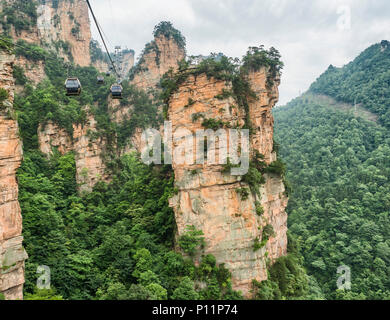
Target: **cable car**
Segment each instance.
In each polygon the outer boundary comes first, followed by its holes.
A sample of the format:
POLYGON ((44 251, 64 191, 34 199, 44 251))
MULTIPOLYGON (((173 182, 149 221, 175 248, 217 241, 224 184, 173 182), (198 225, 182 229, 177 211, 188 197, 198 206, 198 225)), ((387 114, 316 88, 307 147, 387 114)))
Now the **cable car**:
POLYGON ((121 85, 119 84, 113 84, 110 89, 111 93, 113 99, 122 99, 122 90, 123 90, 121 85))
POLYGON ((97 79, 97 83, 100 84, 104 84, 104 77, 102 76, 98 76, 97 79))
POLYGON ((67 78, 65 82, 66 95, 69 96, 79 96, 81 92, 81 84, 78 78, 67 78))
POLYGON ((107 69, 106 76, 109 77, 110 76, 112 71, 113 71, 113 67, 111 66, 110 66, 108 71, 107 69))

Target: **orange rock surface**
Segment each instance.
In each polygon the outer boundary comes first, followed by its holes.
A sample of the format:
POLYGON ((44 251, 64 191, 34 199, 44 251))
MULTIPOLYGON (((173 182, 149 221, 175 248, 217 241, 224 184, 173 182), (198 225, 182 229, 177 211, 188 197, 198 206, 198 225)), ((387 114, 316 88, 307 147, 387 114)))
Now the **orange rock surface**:
MULTIPOLYGON (((275 175, 265 175, 266 182, 260 189, 261 197, 251 194, 243 201, 235 189, 249 186, 241 181, 241 177, 222 173, 223 166, 217 164, 178 164, 174 158, 175 183, 180 192, 169 201, 174 210, 179 236, 183 234, 187 226, 193 225, 198 229, 203 231, 206 243, 203 254, 213 254, 219 264, 223 263, 231 271, 233 288, 242 292, 249 299, 252 280, 262 281, 267 279, 266 254, 273 260, 287 253, 287 215, 285 211, 288 201, 282 179, 275 175), (270 238, 266 245, 258 251, 254 251, 254 240, 262 237, 262 228, 269 223, 275 229, 275 236, 270 238), (255 201, 259 201, 264 209, 264 213, 261 217, 256 214, 255 201)), ((195 131, 202 128, 202 118, 221 120, 233 126, 237 124, 243 126, 246 113, 231 96, 222 100, 215 98, 225 90, 231 90, 232 84, 210 78, 205 75, 190 76, 170 98, 168 115, 173 127, 173 133, 184 128, 195 136, 195 131), (201 118, 193 122, 192 115, 201 114, 201 118)), ((268 164, 277 159, 273 150, 273 119, 271 111, 278 99, 278 90, 279 80, 275 79, 273 89, 266 88, 267 69, 262 69, 258 72, 251 72, 247 78, 258 98, 250 102, 249 111, 252 125, 256 130, 250 139, 251 151, 257 150, 265 156, 265 160, 268 164)), ((217 142, 215 149, 217 162, 222 148, 217 142)), ((173 140, 173 150, 179 147, 180 141, 173 140)), ((192 149, 196 150, 195 143, 192 149)))
POLYGON ((185 49, 180 47, 173 38, 168 38, 162 35, 154 39, 155 48, 153 48, 141 58, 140 71, 135 74, 132 83, 138 87, 143 89, 146 91, 151 88, 156 88, 162 76, 172 67, 175 71, 178 67, 178 62, 185 58, 185 49))
MULTIPOLYGON (((90 51, 90 45, 91 37, 90 22, 87 3, 83 0, 64 0, 58 2, 58 8, 54 8, 52 3, 49 2, 38 5, 37 12, 38 13, 37 26, 38 36, 42 44, 47 43, 50 47, 55 42, 62 41, 69 44, 70 48, 70 52, 73 58, 75 64, 82 66, 87 66, 91 64, 90 51)), ((60 55, 68 59, 66 52, 60 55)))
POLYGON ((74 124, 72 138, 68 132, 52 122, 48 122, 44 127, 42 125, 38 130, 38 138, 40 150, 50 156, 54 147, 62 154, 72 151, 75 151, 76 173, 76 180, 79 186, 79 191, 91 191, 94 185, 99 181, 109 181, 109 177, 106 171, 106 167, 103 160, 103 154, 106 142, 101 138, 93 139, 90 134, 96 132, 96 122, 91 114, 89 115, 85 124, 74 124))
POLYGON ((5 89, 8 93, 8 98, 0 104, 0 293, 3 293, 7 300, 23 299, 24 270, 24 260, 28 257, 22 245, 22 219, 21 212, 18 200, 18 185, 16 179, 16 171, 20 166, 22 159, 22 145, 19 135, 19 130, 17 121, 12 116, 13 109, 14 87, 14 80, 12 74, 12 70, 14 61, 14 57, 0 51, 0 88, 5 89))

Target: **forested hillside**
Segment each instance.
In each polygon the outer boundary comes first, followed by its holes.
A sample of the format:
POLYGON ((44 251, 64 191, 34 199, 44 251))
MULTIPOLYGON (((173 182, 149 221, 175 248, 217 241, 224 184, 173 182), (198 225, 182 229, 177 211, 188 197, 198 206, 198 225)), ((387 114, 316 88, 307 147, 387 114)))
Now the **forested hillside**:
POLYGON ((390 130, 390 48, 388 40, 370 47, 362 53, 352 62, 342 68, 330 67, 310 88, 309 92, 274 111, 276 138, 280 143, 280 152, 283 159, 287 164, 287 177, 292 187, 288 211, 290 232, 299 239, 306 269, 309 275, 314 276, 322 291, 327 299, 390 299, 390 130), (352 291, 339 291, 335 285, 338 278, 337 267, 345 265, 351 268, 352 291))
POLYGON ((306 95, 294 100, 286 106, 275 110, 276 138, 280 143, 280 153, 287 166, 287 177, 292 187, 288 209, 290 232, 299 239, 306 269, 309 275, 314 276, 322 291, 327 299, 390 299, 390 134, 388 130, 380 126, 329 107, 314 96, 306 95), (351 268, 352 291, 337 291, 336 281, 339 276, 337 268, 345 264, 351 268))
POLYGON ((390 42, 385 40, 378 44, 373 45, 360 54, 354 61, 341 68, 337 68, 331 65, 326 72, 319 77, 316 82, 312 84, 310 91, 315 93, 328 95, 340 101, 355 104, 359 104, 371 111, 379 115, 381 124, 390 128, 390 42))

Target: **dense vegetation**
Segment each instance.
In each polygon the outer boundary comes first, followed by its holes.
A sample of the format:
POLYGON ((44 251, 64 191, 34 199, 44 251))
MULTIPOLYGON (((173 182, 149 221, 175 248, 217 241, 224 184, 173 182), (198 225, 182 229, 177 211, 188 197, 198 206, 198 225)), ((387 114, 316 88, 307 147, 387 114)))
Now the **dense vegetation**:
POLYGON ((12 53, 14 48, 13 42, 12 39, 9 38, 2 35, 1 37, 0 35, 0 49, 3 50, 8 53, 12 53))
POLYGON ((34 1, 16 0, 6 4, 3 0, 3 9, 0 15, 0 24, 2 24, 3 29, 5 33, 9 34, 11 30, 12 25, 14 29, 18 35, 22 30, 28 30, 32 27, 36 25, 37 15, 37 3, 34 1))
POLYGON ((240 297, 230 289, 229 275, 222 266, 217 267, 215 261, 211 256, 205 257, 199 268, 195 267, 190 259, 186 259, 172 250, 174 225, 173 212, 168 206, 167 200, 174 193, 172 170, 168 167, 149 167, 141 163, 135 155, 128 155, 120 160, 121 171, 110 185, 98 184, 93 192, 83 197, 77 195, 75 180, 75 165, 73 153, 62 156, 56 154, 48 161, 37 151, 27 152, 18 176, 20 183, 20 200, 24 217, 24 232, 26 248, 30 257, 26 264, 26 292, 30 293, 34 292, 37 265, 44 264, 51 266, 52 283, 58 295, 68 299, 165 299, 172 296, 183 299, 199 297, 199 295, 219 298, 223 296, 240 297), (209 283, 208 287, 199 293, 194 290, 194 280, 209 283))
POLYGON ((325 73, 311 86, 310 90, 315 93, 328 95, 340 101, 355 104, 361 104, 366 108, 380 116, 380 123, 389 128, 390 128, 390 43, 387 41, 382 41, 382 43, 373 45, 360 54, 356 59, 342 68, 337 68, 331 65, 325 73))
POLYGON ((288 207, 290 233, 298 239, 304 259, 304 264, 311 277, 311 283, 318 284, 313 287, 319 296, 323 295, 328 299, 390 299, 390 136, 389 131, 378 125, 330 108, 309 95, 294 100, 285 107, 274 110, 277 140, 281 142, 280 152, 288 167, 287 177, 293 188, 288 207), (349 266, 351 270, 352 291, 337 291, 336 280, 341 276, 337 272, 337 268, 343 265, 349 266))
MULTIPOLYGON (((26 264, 26 281, 25 290, 31 299, 42 297, 51 298, 56 294, 67 299, 157 299, 240 298, 239 294, 232 291, 229 272, 223 266, 217 266, 214 257, 205 255, 200 266, 196 268, 190 258, 185 258, 173 250, 174 219, 172 210, 168 206, 168 198, 172 196, 174 191, 172 170, 169 166, 149 167, 141 163, 135 155, 127 155, 120 159, 120 171, 109 185, 101 183, 96 186, 93 192, 83 196, 78 195, 75 180, 75 161, 72 153, 62 156, 55 154, 49 161, 36 150, 25 153, 25 159, 18 175, 20 186, 20 201, 23 212, 25 244, 30 257, 26 264), (52 291, 48 293, 37 291, 35 287, 37 266, 42 264, 48 265, 51 269, 52 291), (205 283, 204 289, 195 291, 195 283, 205 283)), ((194 244, 201 233, 196 231, 183 236, 179 243, 187 250, 187 243, 194 244)))
POLYGON ((287 299, 306 300, 321 300, 324 298, 322 294, 313 278, 307 276, 306 272, 302 266, 303 262, 303 258, 299 253, 299 246, 295 239, 289 236, 288 243, 288 255, 280 258, 273 265, 268 264, 268 280, 261 282, 253 281, 253 293, 255 298, 261 300, 283 300, 287 299))

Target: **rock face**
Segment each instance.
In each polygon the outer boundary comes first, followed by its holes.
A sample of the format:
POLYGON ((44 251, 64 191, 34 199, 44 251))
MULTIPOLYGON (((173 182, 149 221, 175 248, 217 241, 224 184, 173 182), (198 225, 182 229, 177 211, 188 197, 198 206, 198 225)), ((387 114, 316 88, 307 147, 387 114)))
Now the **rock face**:
MULTIPOLYGON (((150 97, 153 96, 152 91, 158 91, 161 78, 170 68, 177 70, 179 61, 183 60, 186 57, 185 48, 180 47, 174 38, 163 35, 158 35, 154 40, 147 44, 143 54, 136 66, 130 82, 138 88, 150 93, 150 97)), ((109 103, 109 108, 112 121, 120 124, 125 119, 129 119, 132 113, 133 105, 120 105, 119 101, 112 100, 109 103)), ((122 149, 119 153, 124 154, 135 151, 140 152, 145 145, 141 138, 142 128, 137 128, 134 134, 129 140, 129 144, 122 149)), ((129 67, 134 64, 134 53, 130 51, 122 56, 122 73, 126 75, 131 72, 129 67)), ((162 113, 162 107, 157 111, 162 113)), ((160 131, 161 133, 163 129, 162 126, 160 131)))
MULTIPOLYGON (((14 26, 10 24, 10 35, 15 41, 22 40, 48 49, 57 51, 59 56, 63 57, 68 62, 71 58, 74 63, 83 66, 87 66, 91 64, 90 49, 91 34, 90 27, 90 23, 87 3, 83 0, 49 0, 45 1, 35 1, 37 4, 37 17, 28 30, 20 30, 16 32, 14 26)), ((24 69, 26 77, 31 80, 33 85, 40 83, 45 78, 44 61, 30 61, 24 57, 18 57, 15 62, 16 65, 24 69)), ((5 7, 14 4, 17 0, 0 0, 0 12, 5 7)), ((0 31, 3 32, 1 23, 0 25, 0 31)))
MULTIPOLYGON (((287 216, 285 210, 288 201, 283 182, 280 176, 272 174, 265 174, 265 183, 260 189, 261 197, 250 193, 247 200, 242 200, 236 189, 249 186, 241 181, 241 177, 222 173, 223 166, 217 164, 179 164, 173 159, 176 185, 180 192, 169 201, 174 210, 179 236, 186 232, 186 226, 193 226, 203 231, 206 243, 203 254, 213 254, 219 264, 223 263, 231 271, 233 288, 240 291, 249 299, 252 280, 262 281, 267 279, 266 258, 273 260, 287 253, 287 216), (275 235, 269 239, 266 245, 257 251, 254 250, 254 242, 257 237, 261 242, 262 230, 267 225, 272 225, 275 235), (260 202, 265 211, 261 216, 256 215, 256 201, 260 202)), ((193 114, 201 114, 204 119, 214 119, 242 126, 245 121, 245 111, 237 106, 237 102, 231 96, 221 100, 215 97, 227 90, 231 90, 231 83, 210 78, 205 75, 190 76, 170 98, 168 116, 172 124, 173 135, 180 130, 187 129, 195 136, 195 131, 202 128, 202 118, 194 121, 193 114)), ((258 99, 252 99, 249 103, 249 115, 255 131, 250 138, 251 154, 256 150, 263 154, 267 165, 276 160, 276 155, 273 151, 273 117, 270 111, 277 101, 279 80, 275 79, 274 86, 270 89, 266 88, 267 70, 264 68, 257 72, 251 72, 247 78, 258 99)), ((217 162, 222 148, 217 142, 215 149, 217 162)), ((179 147, 180 141, 173 138, 173 153, 179 147)))
MULTIPOLYGON (((87 66, 91 64, 90 51, 90 45, 91 37, 90 22, 87 3, 83 0, 47 0, 45 1, 35 1, 37 4, 37 17, 32 26, 27 30, 21 30, 16 32, 14 26, 11 25, 10 35, 15 41, 21 40, 52 49, 58 48, 60 56, 64 57, 67 62, 70 54, 75 64, 82 66, 87 66)), ((17 0, 1 0, 0 5, 0 11, 5 6, 12 5, 17 0)))
POLYGON ((16 120, 12 118, 14 90, 14 80, 12 74, 12 70, 14 57, 0 51, 0 88, 5 89, 8 94, 8 98, 0 104, 0 293, 4 294, 5 298, 10 300, 19 299, 23 299, 24 269, 24 260, 28 257, 22 246, 22 221, 21 212, 18 200, 18 185, 16 179, 16 171, 20 166, 22 158, 22 146, 18 131, 18 124, 16 120))
MULTIPOLYGON (((75 64, 82 66, 87 66, 91 64, 90 49, 91 34, 87 3, 83 0, 62 0, 60 1, 45 1, 45 3, 38 5, 37 12, 38 13, 37 26, 38 36, 42 44, 43 43, 53 44, 61 42, 68 44, 75 64)), ((67 59, 67 56, 64 52, 63 57, 67 59)))
POLYGON ((180 47, 174 38, 168 38, 164 35, 160 35, 147 45, 141 58, 137 66, 137 69, 131 82, 138 87, 147 91, 151 88, 155 88, 158 84, 162 76, 172 67, 175 71, 178 67, 178 62, 185 58, 185 48, 180 47))
POLYGON ((48 122, 45 126, 41 126, 38 130, 38 137, 40 150, 45 154, 50 155, 55 147, 61 154, 63 154, 73 151, 75 154, 76 170, 76 180, 79 186, 79 191, 83 192, 91 191, 94 185, 99 181, 109 181, 109 177, 106 171, 106 167, 103 160, 103 153, 105 149, 106 141, 101 138, 92 138, 93 134, 96 133, 96 122, 91 114, 89 115, 85 124, 74 124, 72 135, 52 122, 48 122))

